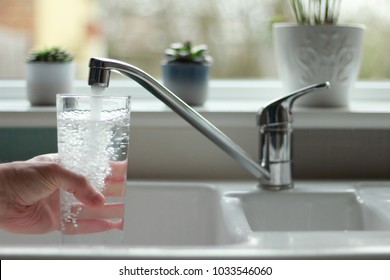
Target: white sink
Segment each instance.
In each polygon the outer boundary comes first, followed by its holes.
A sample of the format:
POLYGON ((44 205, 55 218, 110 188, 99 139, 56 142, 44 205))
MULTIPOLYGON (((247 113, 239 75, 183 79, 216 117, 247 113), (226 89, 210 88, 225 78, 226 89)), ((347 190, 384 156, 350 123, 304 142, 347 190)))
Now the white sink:
POLYGON ((390 257, 390 182, 377 183, 335 182, 296 182, 293 190, 273 192, 258 189, 256 181, 239 181, 235 182, 217 181, 194 182, 131 181, 128 185, 126 200, 125 229, 124 246, 107 249, 103 247, 83 249, 60 246, 59 232, 48 235, 16 235, 0 231, 0 256, 11 257, 25 256, 43 258, 53 257, 82 258, 98 257, 103 258, 232 258, 319 258, 349 258, 353 257, 370 258, 390 257))
POLYGON ((390 230, 390 189, 383 186, 379 188, 374 186, 343 183, 314 184, 308 183, 297 183, 294 189, 276 192, 258 189, 253 189, 235 193, 231 193, 225 196, 225 200, 231 203, 238 203, 251 230, 255 232, 271 231, 280 232, 287 231, 291 232, 298 231, 365 231, 390 230))
POLYGON ((265 249, 294 251, 296 254, 300 251, 342 250, 342 252, 349 252, 356 249, 369 248, 390 245, 390 184, 357 183, 345 182, 296 182, 294 189, 285 191, 273 192, 259 189, 255 186, 243 184, 240 191, 227 192, 223 199, 226 205, 235 216, 236 226, 240 228, 245 234, 249 243, 258 248, 265 249))

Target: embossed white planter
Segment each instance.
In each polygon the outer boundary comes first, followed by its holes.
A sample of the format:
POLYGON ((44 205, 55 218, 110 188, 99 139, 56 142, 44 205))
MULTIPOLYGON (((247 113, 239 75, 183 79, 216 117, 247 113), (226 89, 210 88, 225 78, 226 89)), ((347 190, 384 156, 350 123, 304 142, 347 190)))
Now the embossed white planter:
POLYGON ((331 82, 331 87, 316 94, 310 94, 297 101, 297 105, 315 107, 344 107, 348 106, 349 100, 349 92, 351 88, 356 80, 359 73, 363 39, 364 25, 320 25, 314 26, 285 23, 278 23, 273 26, 274 46, 279 74, 284 86, 287 91, 295 90, 311 84, 327 81, 331 82))

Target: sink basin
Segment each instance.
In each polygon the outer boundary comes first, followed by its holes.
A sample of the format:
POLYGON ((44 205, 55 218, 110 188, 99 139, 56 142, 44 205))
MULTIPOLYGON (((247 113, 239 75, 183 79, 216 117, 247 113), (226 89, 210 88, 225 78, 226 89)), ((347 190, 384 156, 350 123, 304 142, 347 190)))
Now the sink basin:
POLYGON ((356 250, 373 249, 383 248, 390 245, 390 183, 379 184, 344 182, 306 182, 302 181, 295 183, 294 189, 276 192, 262 190, 253 185, 244 184, 229 187, 232 191, 226 191, 223 199, 236 227, 252 246, 259 249, 281 252, 287 251, 294 255, 304 254, 311 252, 316 255, 325 253, 356 254, 356 250))
POLYGON ((365 231, 390 230, 390 216, 383 215, 383 207, 378 207, 379 201, 383 201, 380 194, 384 191, 390 192, 385 188, 381 191, 372 187, 354 186, 346 184, 316 185, 311 185, 307 183, 296 184, 294 189, 278 192, 273 192, 259 189, 255 189, 249 192, 234 193, 227 196, 227 198, 236 198, 242 210, 251 231, 256 232, 275 231, 273 232, 318 231, 365 231))
POLYGON ((304 192, 294 191, 290 192, 274 193, 261 191, 244 195, 240 197, 243 210, 250 226, 253 231, 331 231, 364 230, 364 223, 362 205, 355 193, 351 192, 340 193, 332 192, 323 193, 319 192, 304 192))
POLYGON ((192 246, 199 246, 216 245, 229 243, 233 243, 234 239, 229 237, 229 231, 226 227, 226 221, 222 215, 220 199, 220 195, 212 184, 174 183, 158 183, 154 184, 146 183, 140 183, 130 184, 126 194, 127 198, 126 210, 125 237, 124 241, 125 245, 144 245, 151 246, 155 245, 170 246, 179 246, 183 245, 192 246))
MULTIPOLYGON (((128 183, 126 192, 125 223, 123 246, 209 246, 213 246, 236 243, 237 239, 229 228, 221 207, 220 194, 213 184, 206 183, 137 181, 128 183)), ((61 235, 58 231, 42 235, 16 234, 0 231, 0 245, 61 245, 61 235)))

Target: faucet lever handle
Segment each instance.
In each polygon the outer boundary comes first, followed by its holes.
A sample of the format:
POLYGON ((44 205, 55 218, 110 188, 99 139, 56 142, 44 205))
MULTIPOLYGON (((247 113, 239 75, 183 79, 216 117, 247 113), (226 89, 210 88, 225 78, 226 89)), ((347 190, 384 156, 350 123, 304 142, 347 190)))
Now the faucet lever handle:
POLYGON ((331 84, 327 81, 322 83, 315 84, 299 89, 287 95, 277 99, 269 103, 259 114, 258 123, 260 126, 272 124, 291 122, 291 109, 295 100, 304 95, 320 89, 329 88, 331 84))
POLYGON ((315 90, 329 87, 329 81, 324 83, 316 84, 300 89, 289 94, 272 102, 258 113, 258 120, 260 136, 259 157, 261 166, 270 172, 269 179, 261 178, 260 185, 265 188, 275 190, 288 189, 293 187, 292 170, 292 119, 291 109, 295 100, 300 97, 315 90))

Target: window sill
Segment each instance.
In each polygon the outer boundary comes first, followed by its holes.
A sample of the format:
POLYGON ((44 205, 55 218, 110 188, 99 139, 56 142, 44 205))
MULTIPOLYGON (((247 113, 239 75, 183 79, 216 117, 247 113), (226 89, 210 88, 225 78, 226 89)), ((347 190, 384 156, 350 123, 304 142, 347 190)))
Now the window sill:
MULTIPOLYGON (((294 108, 294 128, 358 128, 367 129, 390 128, 390 82, 358 82, 355 88, 351 93, 351 99, 349 108, 294 108)), ((246 81, 212 81, 210 85, 210 97, 204 106, 194 108, 218 127, 256 127, 256 112, 271 100, 284 95, 280 82, 274 81, 246 81)), ((55 107, 31 107, 25 97, 25 86, 24 81, 0 81, 0 127, 56 127, 55 107)), ((113 80, 110 87, 106 90, 107 94, 132 95, 132 126, 175 127, 187 126, 189 125, 158 100, 135 83, 123 80, 113 80)), ((80 93, 89 93, 89 88, 84 81, 76 81, 74 91, 80 93)))

